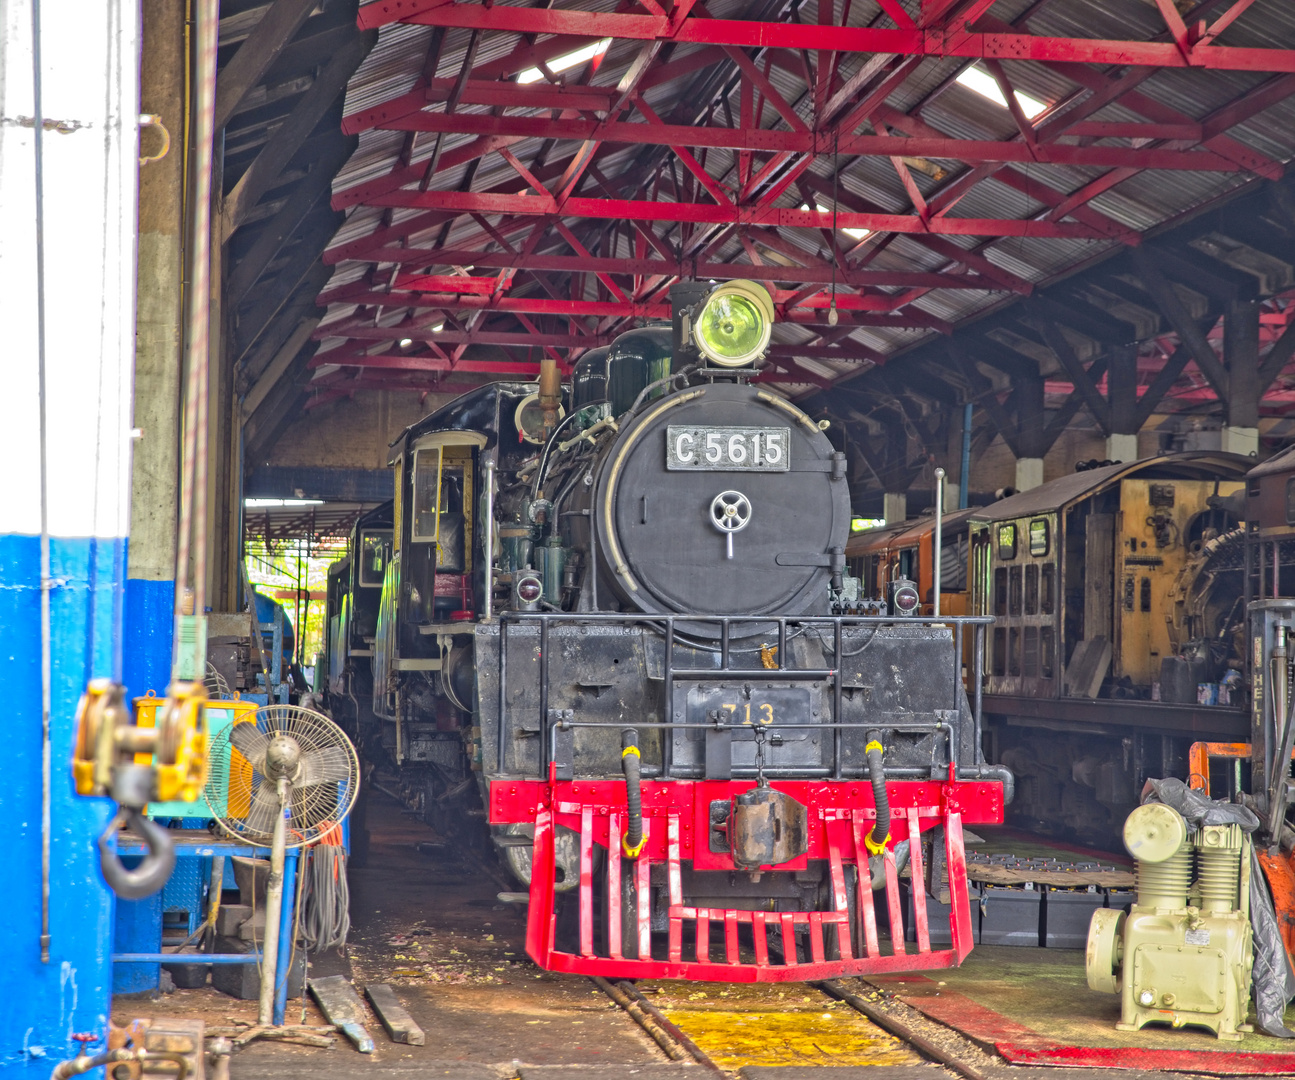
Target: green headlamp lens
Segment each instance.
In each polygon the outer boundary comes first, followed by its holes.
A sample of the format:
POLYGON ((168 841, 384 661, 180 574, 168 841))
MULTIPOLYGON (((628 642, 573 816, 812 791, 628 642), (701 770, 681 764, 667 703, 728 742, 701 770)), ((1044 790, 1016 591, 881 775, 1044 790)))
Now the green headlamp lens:
POLYGON ((697 331, 700 342, 715 361, 722 362, 745 362, 760 347, 764 328, 764 318, 754 303, 743 296, 728 294, 718 296, 707 303, 700 316, 697 331))

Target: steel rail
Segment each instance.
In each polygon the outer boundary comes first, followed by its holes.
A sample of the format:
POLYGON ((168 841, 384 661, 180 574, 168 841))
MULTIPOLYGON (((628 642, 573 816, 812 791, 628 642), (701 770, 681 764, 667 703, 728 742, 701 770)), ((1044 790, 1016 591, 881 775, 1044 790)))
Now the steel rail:
POLYGON ((717 1074, 723 1075, 723 1070, 700 1049, 693 1040, 655 1007, 632 983, 624 981, 614 984, 601 976, 592 976, 592 981, 643 1028, 672 1060, 680 1061, 689 1059, 717 1074))
POLYGON ((953 1070, 968 1080, 991 1080, 985 1072, 952 1054, 915 1030, 907 1023, 874 1006, 861 997, 845 990, 833 981, 810 984, 829 996, 844 1003, 884 1030, 902 1040, 932 1060, 953 1070))

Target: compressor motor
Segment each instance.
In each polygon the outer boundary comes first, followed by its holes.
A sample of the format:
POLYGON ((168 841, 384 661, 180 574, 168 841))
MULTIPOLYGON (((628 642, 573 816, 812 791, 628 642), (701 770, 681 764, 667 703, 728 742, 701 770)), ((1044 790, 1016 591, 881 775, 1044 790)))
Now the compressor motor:
POLYGON ((1245 1023, 1249 1005, 1254 952, 1249 905, 1250 839, 1237 824, 1205 826, 1192 830, 1179 811, 1159 802, 1138 806, 1125 821, 1123 842, 1136 861, 1137 899, 1127 914, 1121 909, 1099 909, 1093 913, 1087 942, 1086 973, 1090 989, 1122 995, 1120 1030, 1135 1031, 1150 1023, 1169 1023, 1175 1028, 1193 1024, 1211 1029, 1219 1039, 1237 1041, 1254 1027, 1245 1023))

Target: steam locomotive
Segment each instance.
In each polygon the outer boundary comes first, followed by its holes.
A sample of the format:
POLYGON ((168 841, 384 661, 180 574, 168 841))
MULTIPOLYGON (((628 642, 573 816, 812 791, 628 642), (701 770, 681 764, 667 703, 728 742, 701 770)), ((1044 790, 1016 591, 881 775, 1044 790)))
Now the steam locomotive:
POLYGON ((330 584, 330 697, 386 786, 437 823, 456 802, 479 795, 501 858, 527 891, 527 952, 545 968, 602 975, 762 981, 956 965, 971 948, 962 824, 1000 822, 1011 774, 981 757, 979 667, 964 688, 961 654, 981 655, 989 617, 904 615, 913 605, 864 605, 844 560, 851 515, 844 460, 821 425, 757 380, 775 316, 770 295, 756 283, 675 286, 671 323, 636 328, 580 358, 566 387, 548 362, 537 383, 493 383, 472 391, 408 428, 392 446, 396 493, 385 542, 381 517, 357 527, 352 556, 362 563, 330 584), (377 572, 382 584, 370 635, 357 620, 377 572), (916 944, 904 945, 905 892, 916 944), (952 903, 928 909, 928 893, 952 903))

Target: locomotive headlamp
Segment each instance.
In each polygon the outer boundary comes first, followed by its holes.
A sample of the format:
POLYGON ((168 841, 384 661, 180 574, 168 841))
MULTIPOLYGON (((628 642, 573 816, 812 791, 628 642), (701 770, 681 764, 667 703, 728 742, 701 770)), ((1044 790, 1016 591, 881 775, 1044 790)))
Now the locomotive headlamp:
POLYGON ((773 302, 768 292, 758 283, 738 280, 718 286, 707 298, 693 321, 693 339, 698 349, 708 362, 727 367, 738 367, 751 363, 763 354, 769 344, 774 316, 773 302))
POLYGON ((543 594, 543 582, 539 576, 528 571, 520 577, 515 586, 515 590, 519 609, 530 611, 537 610, 539 602, 543 594))
POLYGON ((920 597, 917 586, 913 581, 906 579, 899 579, 891 583, 891 614, 898 616, 910 616, 917 613, 920 602, 920 597))

